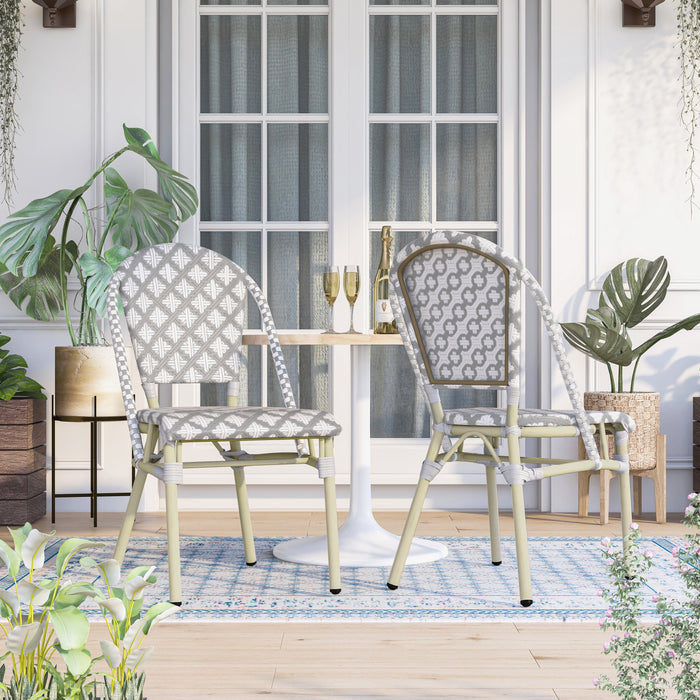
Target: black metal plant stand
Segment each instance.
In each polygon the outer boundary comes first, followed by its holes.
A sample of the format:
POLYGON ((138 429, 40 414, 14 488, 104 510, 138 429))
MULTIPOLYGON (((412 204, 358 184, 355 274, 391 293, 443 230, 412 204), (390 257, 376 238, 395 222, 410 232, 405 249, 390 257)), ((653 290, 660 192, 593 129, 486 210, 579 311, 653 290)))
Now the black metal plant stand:
MULTIPOLYGON (((114 416, 97 416, 97 396, 92 396, 92 416, 82 416, 56 415, 54 409, 54 399, 52 395, 51 419, 51 522, 55 524, 55 506, 56 498, 76 498, 85 497, 90 498, 90 515, 93 519, 93 526, 97 528, 97 506, 99 497, 124 496, 131 496, 130 492, 99 492, 97 482, 98 424, 105 422, 126 421, 126 415, 114 416), (90 424, 90 489, 89 493, 56 493, 56 470, 55 466, 56 460, 56 422, 74 422, 90 424)), ((135 477, 135 469, 132 461, 131 474, 132 485, 135 477)))

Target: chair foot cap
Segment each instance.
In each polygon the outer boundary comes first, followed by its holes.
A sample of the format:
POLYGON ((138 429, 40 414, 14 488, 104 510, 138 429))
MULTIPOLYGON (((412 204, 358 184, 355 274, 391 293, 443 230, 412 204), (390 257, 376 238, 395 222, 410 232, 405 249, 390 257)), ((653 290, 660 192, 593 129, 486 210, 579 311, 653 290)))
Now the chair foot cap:
POLYGON ((182 602, 180 601, 178 602, 170 601, 171 604, 175 606, 181 607, 182 606, 182 602))
POLYGON ((337 595, 341 592, 341 588, 331 588, 330 591, 333 595, 337 595))
POLYGON ((501 565, 502 561, 492 561, 492 565, 494 566, 498 566, 501 565))
POLYGON ((533 600, 530 599, 520 600, 521 606, 526 607, 532 606, 533 600))
POLYGON ((398 587, 399 586, 388 582, 387 583, 387 588, 390 590, 396 590, 398 587))
POLYGON ((249 566, 255 566, 257 563, 257 559, 256 561, 250 562, 246 562, 246 565, 249 566))

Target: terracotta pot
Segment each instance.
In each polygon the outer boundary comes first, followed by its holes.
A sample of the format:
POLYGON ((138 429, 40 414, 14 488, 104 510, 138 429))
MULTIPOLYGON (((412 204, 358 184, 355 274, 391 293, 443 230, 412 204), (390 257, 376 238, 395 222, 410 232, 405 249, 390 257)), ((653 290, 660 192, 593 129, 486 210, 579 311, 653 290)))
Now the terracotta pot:
MULTIPOLYGON (((629 437, 628 449, 630 457, 630 471, 645 471, 656 467, 657 443, 657 437, 660 433, 660 394, 656 392, 630 392, 621 393, 599 392, 585 392, 584 397, 584 406, 586 410, 603 411, 617 411, 626 413, 633 418, 636 424, 636 429, 629 437)), ((609 440, 609 453, 612 458, 613 452, 612 436, 609 440)))
POLYGON ((112 416, 125 415, 114 353, 112 346, 104 345, 100 346, 55 347, 55 414, 59 416, 91 416, 93 409, 93 397, 97 397, 97 416, 112 416))

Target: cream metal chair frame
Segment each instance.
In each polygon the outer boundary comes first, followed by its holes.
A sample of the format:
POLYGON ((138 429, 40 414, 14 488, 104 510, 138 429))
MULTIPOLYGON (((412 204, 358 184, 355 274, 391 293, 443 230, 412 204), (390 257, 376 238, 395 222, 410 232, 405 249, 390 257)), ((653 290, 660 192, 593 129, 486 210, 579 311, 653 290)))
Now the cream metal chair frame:
POLYGON ((113 557, 122 563, 146 479, 150 475, 165 483, 170 601, 178 605, 182 602, 177 494, 184 470, 223 466, 233 470, 246 563, 254 566, 256 557, 244 472, 245 466, 306 464, 316 469, 324 485, 330 588, 333 594, 340 593, 340 578, 333 442, 341 427, 329 413, 319 410, 297 409, 270 309, 258 285, 243 269, 213 251, 181 244, 162 244, 138 252, 122 263, 112 278, 108 306, 112 337, 137 473, 113 557), (252 295, 259 309, 285 404, 284 408, 238 407, 240 349, 248 292, 252 295), (227 383, 227 407, 159 408, 158 386, 166 383, 227 383), (139 372, 149 408, 136 411, 119 312, 120 301, 123 306, 139 372), (214 461, 183 462, 183 444, 206 441, 214 445, 222 459, 214 461), (243 449, 243 443, 265 439, 266 447, 284 440, 295 440, 297 450, 250 454, 243 449))
POLYGON ((564 350, 563 337, 542 288, 521 263, 496 245, 476 235, 453 232, 439 232, 423 236, 399 251, 391 272, 390 297, 397 323, 413 368, 429 404, 433 424, 429 446, 387 585, 392 590, 398 587, 430 483, 446 463, 455 460, 485 465, 492 562, 495 566, 501 563, 497 491, 497 469, 511 489, 521 605, 530 606, 533 599, 527 539, 523 484, 560 474, 607 470, 619 474, 623 536, 631 525, 629 465, 627 455, 627 434, 635 429, 633 421, 623 413, 584 412, 582 397, 578 391, 564 350), (573 410, 528 410, 520 408, 520 312, 522 285, 534 299, 553 348, 573 410), (506 408, 475 408, 443 410, 439 392, 439 386, 465 386, 506 390, 506 408), (586 451, 584 458, 574 460, 522 456, 521 438, 555 438, 580 436, 586 451), (607 440, 602 440, 602 458, 593 439, 596 432, 615 433, 615 454, 611 459, 607 452, 607 440), (477 437, 484 446, 484 454, 465 451, 465 440, 477 437), (501 439, 505 439, 507 455, 497 454, 501 439))

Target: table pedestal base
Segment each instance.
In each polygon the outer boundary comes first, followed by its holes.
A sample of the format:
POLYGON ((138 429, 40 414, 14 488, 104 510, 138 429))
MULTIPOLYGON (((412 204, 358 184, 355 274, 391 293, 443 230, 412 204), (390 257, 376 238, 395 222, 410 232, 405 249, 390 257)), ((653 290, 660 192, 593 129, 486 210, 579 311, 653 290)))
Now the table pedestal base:
MULTIPOLYGON (((384 529, 372 518, 350 517, 339 529, 340 561, 341 567, 371 567, 392 566, 400 538, 384 529)), ((328 566, 327 541, 325 536, 296 539, 282 543, 273 548, 273 553, 275 557, 288 562, 328 566)), ((447 547, 439 543, 416 538, 412 544, 406 565, 430 562, 445 557, 448 553, 447 547)))

